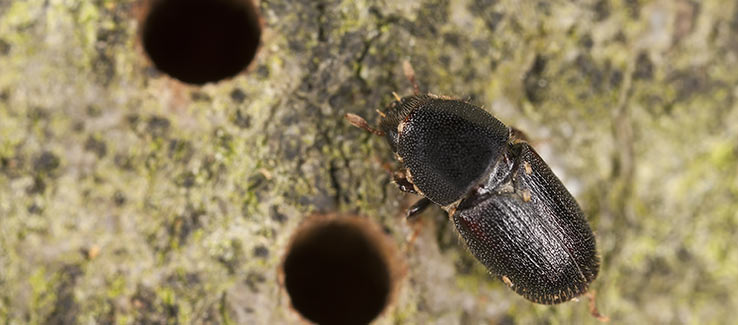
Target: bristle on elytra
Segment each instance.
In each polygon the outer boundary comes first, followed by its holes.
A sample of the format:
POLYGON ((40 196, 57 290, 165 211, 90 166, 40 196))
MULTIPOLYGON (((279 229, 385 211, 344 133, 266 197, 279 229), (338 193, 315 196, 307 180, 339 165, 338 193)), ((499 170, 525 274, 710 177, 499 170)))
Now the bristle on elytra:
POLYGON ((348 122, 354 126, 362 129, 379 136, 384 136, 385 134, 383 131, 370 127, 366 120, 359 116, 351 113, 347 113, 343 116, 348 122))
POLYGON ((397 101, 401 101, 401 97, 395 92, 393 90, 392 94, 397 101))

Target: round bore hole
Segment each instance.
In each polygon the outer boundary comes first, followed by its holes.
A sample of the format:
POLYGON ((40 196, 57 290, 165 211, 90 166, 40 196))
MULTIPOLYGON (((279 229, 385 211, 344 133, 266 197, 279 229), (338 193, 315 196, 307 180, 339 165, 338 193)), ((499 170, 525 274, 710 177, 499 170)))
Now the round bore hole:
POLYGON ((246 68, 254 58, 261 39, 261 26, 258 13, 251 0, 150 0, 143 20, 141 36, 143 48, 157 68, 172 77, 184 82, 198 85, 217 81, 234 76, 246 68))
POLYGON ((392 299, 400 269, 393 244, 376 225, 358 217, 312 216, 300 227, 293 236, 282 265, 285 287, 294 308, 305 318, 318 324, 368 324, 382 312, 392 299))

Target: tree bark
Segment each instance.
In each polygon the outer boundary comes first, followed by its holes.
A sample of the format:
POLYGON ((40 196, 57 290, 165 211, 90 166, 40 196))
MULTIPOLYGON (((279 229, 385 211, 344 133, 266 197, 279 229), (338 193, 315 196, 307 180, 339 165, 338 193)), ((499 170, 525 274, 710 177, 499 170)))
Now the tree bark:
POLYGON ((400 193, 383 165, 397 166, 384 139, 353 127, 342 119, 347 112, 363 116, 373 126, 395 91, 402 96, 413 92, 402 72, 402 61, 412 62, 421 91, 470 99, 508 125, 525 131, 536 149, 580 203, 596 233, 603 265, 593 285, 600 311, 618 323, 726 322, 737 308, 738 252, 733 247, 736 241, 738 177, 738 111, 735 98, 738 81, 738 3, 721 1, 461 1, 261 1, 259 6, 265 26, 260 49, 250 69, 233 78, 200 86, 186 85, 156 70, 140 45, 136 1, 0 1, 0 318, 8 322, 153 322, 274 324, 299 321, 279 281, 278 270, 291 234, 308 214, 333 212, 358 215, 382 226, 396 245, 407 269, 390 307, 377 319, 379 324, 402 323, 474 324, 483 323, 592 322, 586 300, 553 306, 534 305, 508 289, 469 254, 442 210, 429 208, 415 224, 404 221, 404 210, 418 198, 400 193))

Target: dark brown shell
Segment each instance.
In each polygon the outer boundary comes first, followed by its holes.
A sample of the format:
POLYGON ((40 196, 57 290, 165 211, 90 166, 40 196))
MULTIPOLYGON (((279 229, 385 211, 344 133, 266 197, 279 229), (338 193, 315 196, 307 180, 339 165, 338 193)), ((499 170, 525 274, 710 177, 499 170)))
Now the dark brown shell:
POLYGON ((510 144, 505 158, 498 161, 501 166, 495 170, 509 173, 500 181, 500 174, 491 175, 488 182, 461 202, 453 217, 457 228, 473 255, 517 293, 536 303, 555 304, 567 301, 585 292, 598 273, 599 263, 594 235, 576 201, 537 153, 526 143, 510 144))

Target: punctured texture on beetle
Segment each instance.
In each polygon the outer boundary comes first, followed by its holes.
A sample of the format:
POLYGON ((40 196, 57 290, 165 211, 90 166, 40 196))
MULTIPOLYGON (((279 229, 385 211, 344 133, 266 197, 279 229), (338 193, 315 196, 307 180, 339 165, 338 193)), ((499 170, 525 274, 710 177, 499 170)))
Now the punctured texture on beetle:
POLYGON ((509 129, 498 120, 482 109, 460 100, 434 98, 427 96, 412 96, 401 101, 398 107, 392 107, 388 118, 380 126, 390 138, 394 135, 389 132, 397 129, 397 125, 402 124, 402 131, 396 135, 396 152, 400 157, 412 176, 412 181, 428 199, 440 205, 448 205, 462 198, 485 174, 490 165, 501 153, 508 139, 509 129), (397 115, 405 117, 400 121, 397 115))
MULTIPOLYGON (((599 265, 594 236, 581 210, 575 200, 536 152, 527 143, 509 144, 506 157, 499 160, 500 167, 495 170, 507 175, 502 181, 490 182, 492 188, 480 188, 461 202, 453 217, 456 227, 474 256, 499 278, 507 278, 506 284, 519 294, 536 303, 555 304, 567 301, 587 291, 588 286, 597 276, 599 265)), ((493 175, 489 179, 500 179, 493 175)))

